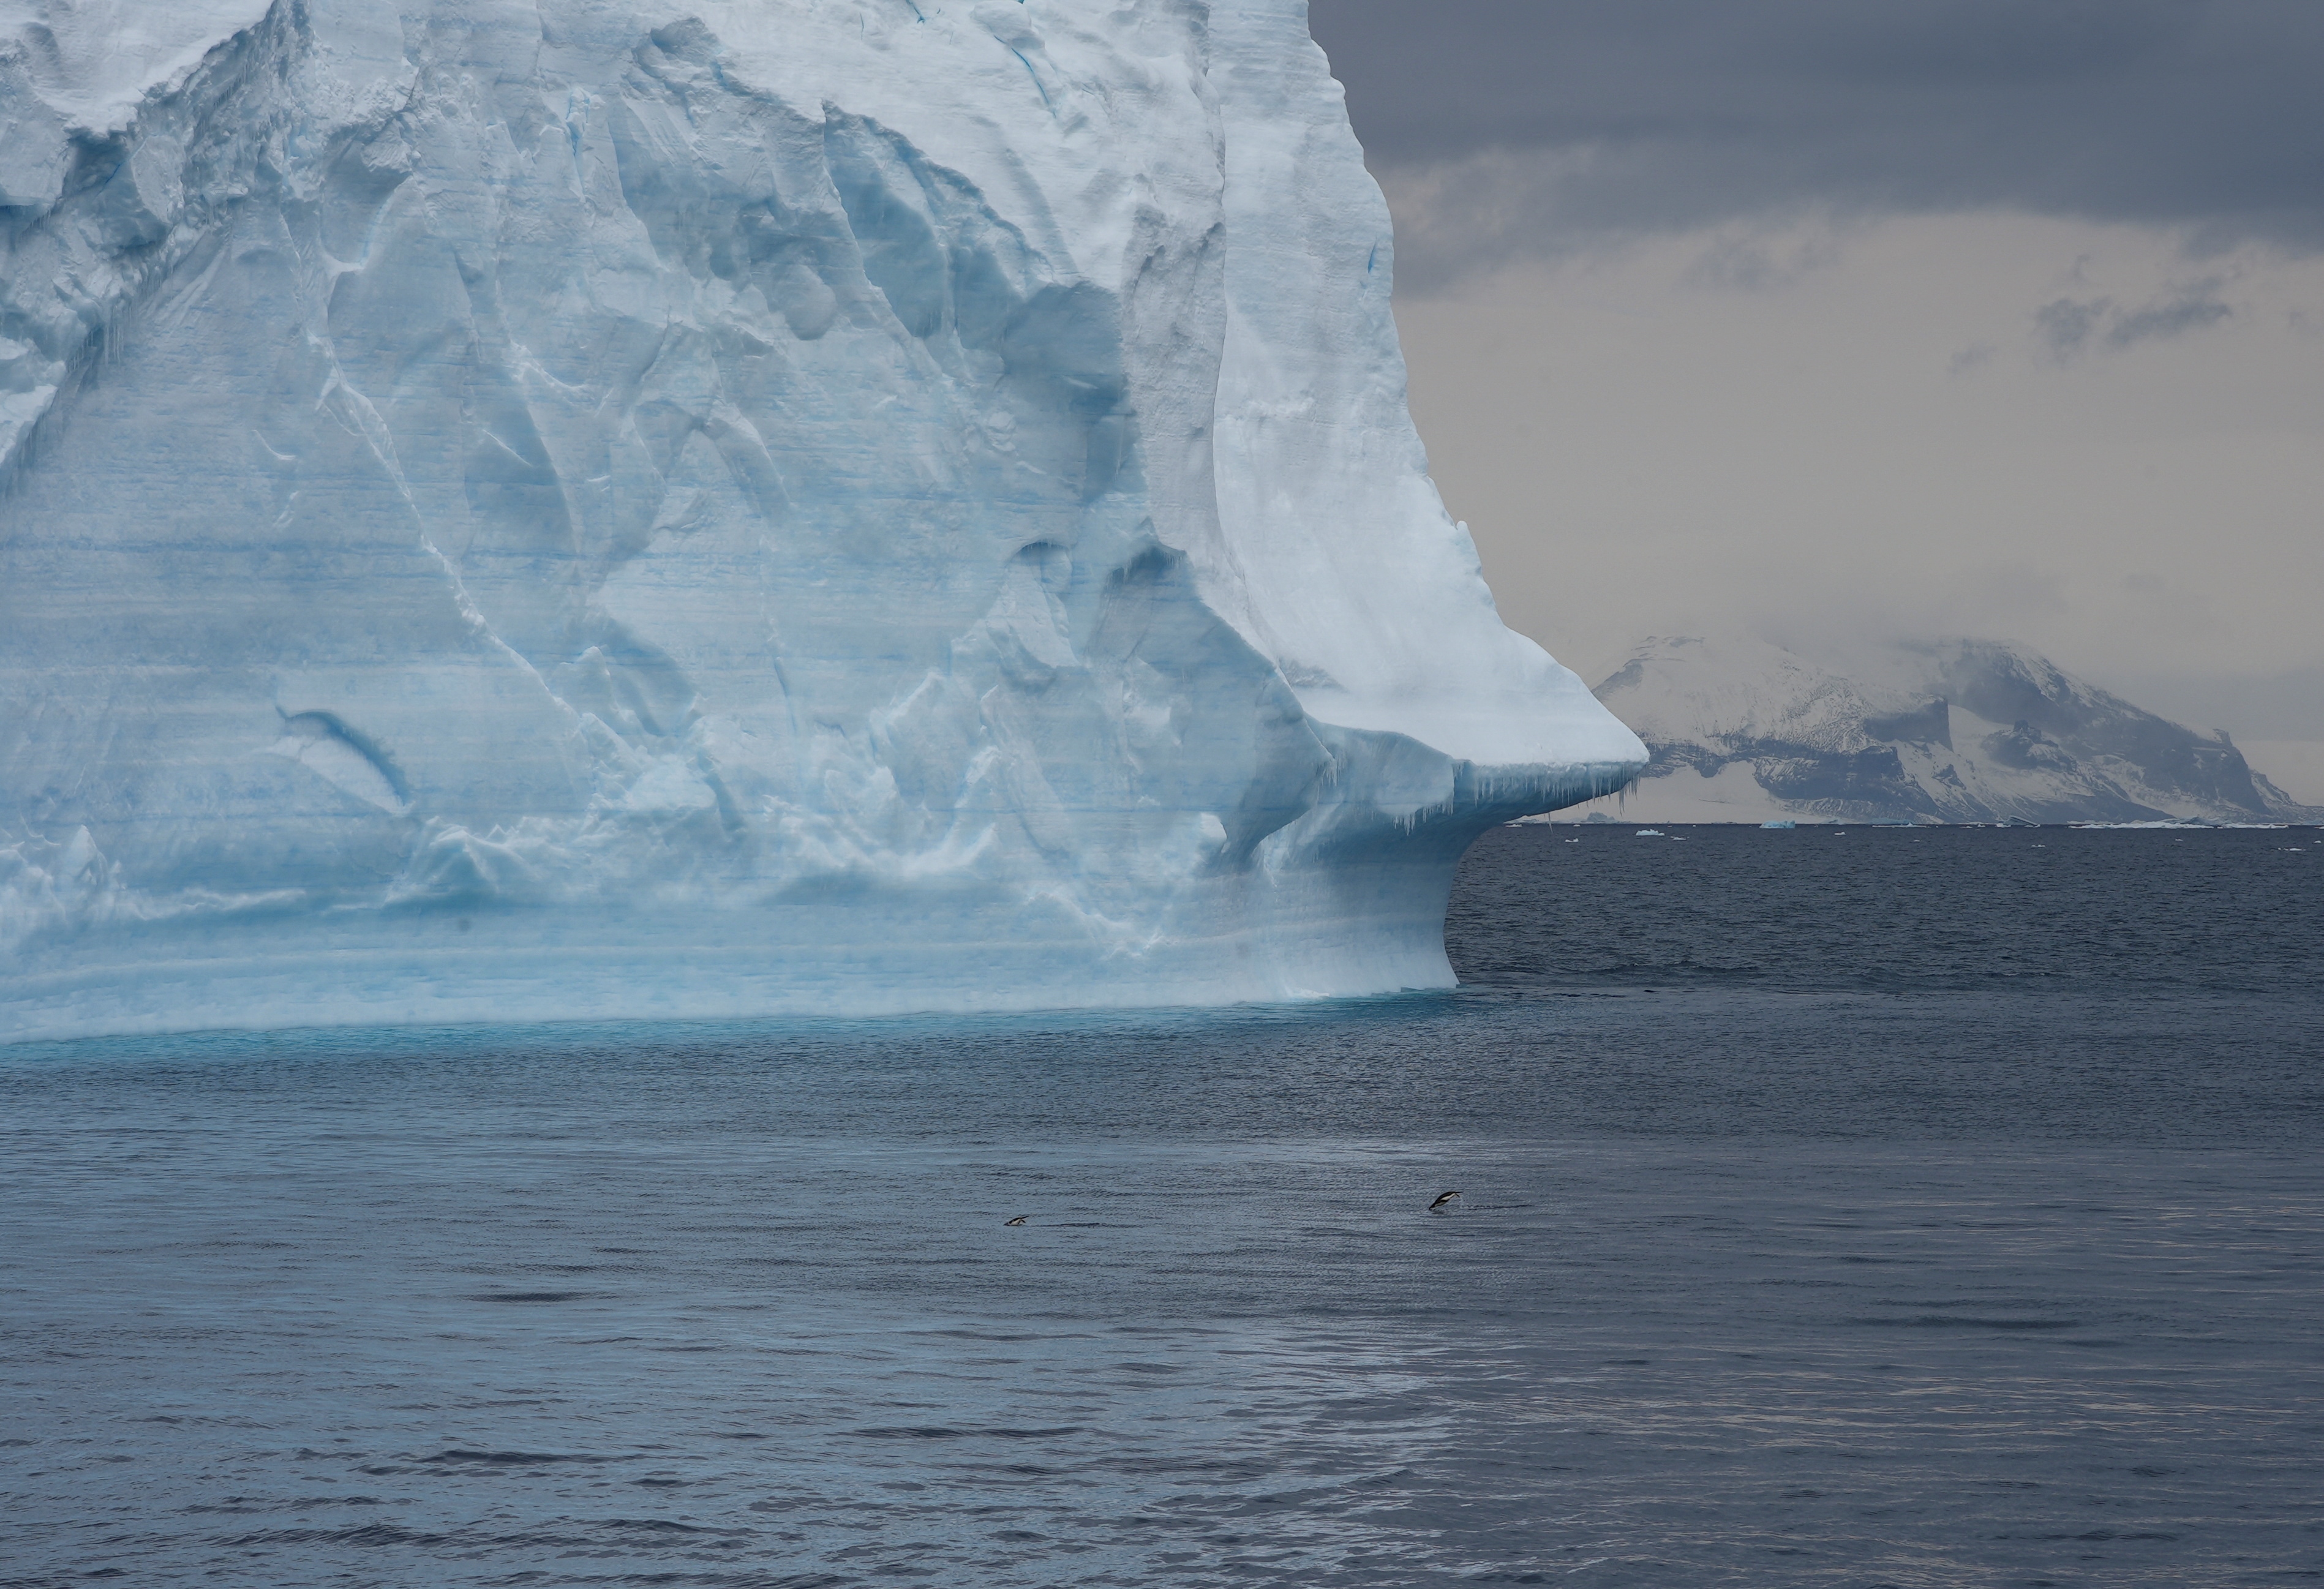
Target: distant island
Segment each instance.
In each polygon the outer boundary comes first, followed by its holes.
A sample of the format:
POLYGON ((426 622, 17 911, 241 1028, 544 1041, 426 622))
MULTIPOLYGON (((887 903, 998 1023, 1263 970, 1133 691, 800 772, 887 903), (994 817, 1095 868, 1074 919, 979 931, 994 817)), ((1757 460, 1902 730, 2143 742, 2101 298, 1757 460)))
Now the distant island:
POLYGON ((1956 823, 2202 821, 2216 823, 2323 822, 2324 808, 2296 801, 2250 764, 2225 733, 2200 731, 2168 720, 2065 671, 2027 646, 2004 642, 1960 639, 1895 649, 1857 678, 1771 643, 1738 639, 1647 638, 1593 692, 1644 739, 1652 757, 1637 785, 1621 796, 1559 815, 1562 821, 1622 818, 1653 822, 1757 822, 1780 819, 1956 823))

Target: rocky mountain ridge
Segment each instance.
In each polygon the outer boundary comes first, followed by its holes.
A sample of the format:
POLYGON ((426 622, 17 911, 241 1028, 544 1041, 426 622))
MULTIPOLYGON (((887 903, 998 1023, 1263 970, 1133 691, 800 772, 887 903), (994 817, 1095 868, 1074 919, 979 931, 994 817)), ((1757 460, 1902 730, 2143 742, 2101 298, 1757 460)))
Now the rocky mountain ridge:
POLYGON ((1618 800, 1619 814, 1648 821, 1877 820, 1955 823, 2200 820, 2216 822, 2324 822, 2324 808, 2299 803, 2249 764, 2227 734, 2178 725, 2063 670, 2028 646, 1969 638, 1901 648, 1849 674, 1766 642, 1676 637, 1645 640, 1594 691, 1643 737, 1653 757, 1639 783, 1618 800))

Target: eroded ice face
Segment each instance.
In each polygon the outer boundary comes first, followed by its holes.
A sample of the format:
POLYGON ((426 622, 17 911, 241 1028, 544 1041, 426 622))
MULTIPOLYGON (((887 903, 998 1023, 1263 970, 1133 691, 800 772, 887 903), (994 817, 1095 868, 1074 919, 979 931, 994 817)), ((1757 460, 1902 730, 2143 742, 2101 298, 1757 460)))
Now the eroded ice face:
POLYGON ((928 1005, 1262 996, 1443 980, 1436 928, 1451 859, 1484 822, 1602 791, 1644 754, 1562 668, 1498 623, 1466 538, 1438 505, 1406 417, 1388 297, 1388 220, 1296 5, 1076 6, 416 5, 296 9, 115 7, 123 49, 96 50, 88 15, 0 73, 16 127, 0 180, 26 201, 0 283, 0 931, 42 1027, 657 1008, 928 1005), (194 989, 154 996, 140 966, 191 954, 194 989), (337 943, 340 971, 283 969, 337 943))

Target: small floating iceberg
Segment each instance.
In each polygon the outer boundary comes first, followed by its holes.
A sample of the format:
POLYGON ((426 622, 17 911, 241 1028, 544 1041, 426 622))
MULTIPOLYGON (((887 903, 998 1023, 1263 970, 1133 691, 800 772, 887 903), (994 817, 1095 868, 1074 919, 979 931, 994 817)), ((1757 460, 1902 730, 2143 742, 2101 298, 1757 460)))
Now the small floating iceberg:
POLYGON ((1634 836, 1644 837, 1659 837, 1665 836, 1661 831, 1648 827, 1639 829, 1635 832, 1634 836))

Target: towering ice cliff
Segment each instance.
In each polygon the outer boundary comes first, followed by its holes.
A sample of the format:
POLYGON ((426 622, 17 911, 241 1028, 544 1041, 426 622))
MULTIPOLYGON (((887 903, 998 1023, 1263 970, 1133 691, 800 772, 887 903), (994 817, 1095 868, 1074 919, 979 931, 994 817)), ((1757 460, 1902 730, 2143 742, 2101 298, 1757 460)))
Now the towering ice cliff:
POLYGON ((1567 671, 1499 623, 1465 531, 1443 513, 1406 414, 1389 302, 1389 221, 1294 0, 0 0, 0 1037, 225 1025, 1207 1002, 1443 984, 1441 917, 1453 861, 1485 825, 1600 794, 1632 776, 1645 753, 1567 671))

